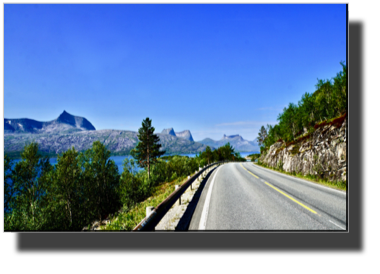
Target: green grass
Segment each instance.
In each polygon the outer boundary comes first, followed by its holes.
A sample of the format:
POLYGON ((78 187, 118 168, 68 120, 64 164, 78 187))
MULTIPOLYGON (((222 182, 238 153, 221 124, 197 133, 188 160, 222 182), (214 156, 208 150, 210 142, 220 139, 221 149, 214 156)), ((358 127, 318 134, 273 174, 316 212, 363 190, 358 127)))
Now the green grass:
POLYGON ((170 195, 175 189, 175 185, 180 184, 180 185, 187 179, 182 177, 171 182, 164 183, 156 188, 152 196, 144 201, 137 204, 130 209, 123 207, 122 212, 116 213, 118 214, 111 218, 110 223, 105 226, 101 227, 101 230, 131 230, 135 227, 145 218, 146 214, 146 207, 151 206, 156 207, 170 195))
POLYGON ((321 179, 314 175, 308 174, 310 175, 304 175, 301 173, 292 173, 276 168, 270 167, 264 164, 253 163, 268 169, 274 170, 281 173, 286 174, 290 176, 306 180, 312 182, 329 187, 335 189, 347 191, 346 190, 347 187, 346 182, 342 181, 333 181, 333 182, 323 179, 321 179))

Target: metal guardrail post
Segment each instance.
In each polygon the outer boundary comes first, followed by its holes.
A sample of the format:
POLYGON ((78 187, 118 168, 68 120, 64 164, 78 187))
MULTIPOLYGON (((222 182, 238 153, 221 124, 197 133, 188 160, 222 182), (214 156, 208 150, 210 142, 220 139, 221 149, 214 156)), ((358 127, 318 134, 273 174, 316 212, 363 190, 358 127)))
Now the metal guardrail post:
MULTIPOLYGON (((177 200, 178 205, 181 205, 181 196, 179 196, 179 198, 177 200)), ((178 188, 181 186, 179 185, 175 185, 175 191, 179 189, 178 188)))
POLYGON ((146 208, 146 218, 149 217, 149 216, 152 212, 154 209, 154 207, 153 206, 149 206, 147 207, 146 208))

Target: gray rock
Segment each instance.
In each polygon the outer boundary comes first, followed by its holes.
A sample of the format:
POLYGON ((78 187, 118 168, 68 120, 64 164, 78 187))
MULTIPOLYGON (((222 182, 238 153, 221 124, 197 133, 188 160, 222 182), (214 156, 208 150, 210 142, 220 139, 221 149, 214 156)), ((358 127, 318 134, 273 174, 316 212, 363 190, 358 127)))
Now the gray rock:
POLYGON ((173 129, 173 128, 167 128, 169 129, 165 129, 160 133, 163 134, 168 134, 173 136, 177 136, 176 135, 173 129))
POLYGON ((345 132, 346 120, 345 120, 340 128, 331 127, 328 125, 318 128, 309 138, 286 147, 284 142, 278 142, 272 145, 267 152, 260 157, 260 160, 271 167, 282 167, 285 171, 290 172, 302 173, 303 175, 314 174, 320 174, 322 178, 327 179, 331 181, 336 180, 342 180, 346 181, 346 142, 340 138, 340 132, 345 132), (336 138, 333 136, 339 136, 336 138))
POLYGON ((178 137, 186 139, 190 141, 194 141, 193 137, 192 136, 190 131, 189 130, 185 130, 180 132, 175 132, 175 135, 178 137))

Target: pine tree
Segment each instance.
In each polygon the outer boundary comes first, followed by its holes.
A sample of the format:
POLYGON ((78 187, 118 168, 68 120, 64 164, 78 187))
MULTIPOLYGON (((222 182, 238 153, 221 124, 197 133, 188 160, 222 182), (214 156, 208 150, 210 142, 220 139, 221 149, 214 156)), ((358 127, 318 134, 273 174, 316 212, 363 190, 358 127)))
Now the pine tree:
POLYGON ((259 133, 258 132, 258 137, 256 139, 260 147, 261 146, 263 145, 265 140, 267 137, 268 136, 267 131, 264 126, 262 126, 259 133))
POLYGON ((131 155, 136 159, 140 167, 147 168, 148 170, 148 180, 150 176, 150 168, 152 164, 154 164, 161 155, 165 154, 165 151, 160 151, 161 144, 158 143, 160 140, 158 136, 154 134, 155 128, 151 126, 152 121, 148 117, 142 122, 142 126, 139 130, 138 136, 139 142, 137 146, 131 151, 131 155))

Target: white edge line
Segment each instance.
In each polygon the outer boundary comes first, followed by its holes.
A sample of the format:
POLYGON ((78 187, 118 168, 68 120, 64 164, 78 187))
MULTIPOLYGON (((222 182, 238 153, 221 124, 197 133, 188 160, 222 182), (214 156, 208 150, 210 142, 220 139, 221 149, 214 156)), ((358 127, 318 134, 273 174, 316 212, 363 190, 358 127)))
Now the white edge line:
POLYGON ((262 167, 255 164, 254 165, 254 166, 260 169, 271 171, 272 171, 284 177, 289 178, 295 179, 295 180, 309 184, 314 186, 328 190, 339 193, 343 195, 347 195, 347 193, 343 191, 338 190, 321 185, 317 184, 318 183, 309 182, 309 181, 298 178, 281 173, 277 171, 265 168, 262 167))
POLYGON ((340 228, 344 230, 346 230, 346 228, 344 228, 339 225, 335 223, 330 220, 328 221, 340 228))
POLYGON ((217 174, 221 167, 219 167, 214 176, 209 188, 204 205, 198 229, 200 230, 204 230, 206 229, 206 225, 208 214, 211 197, 211 194, 213 187, 214 182, 217 174))

